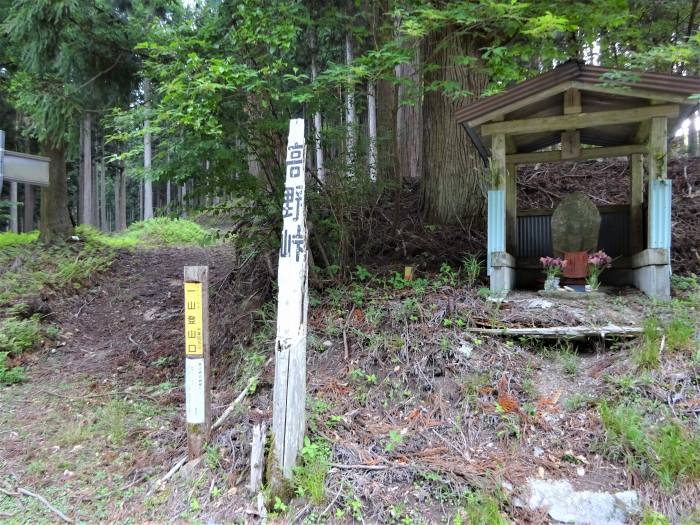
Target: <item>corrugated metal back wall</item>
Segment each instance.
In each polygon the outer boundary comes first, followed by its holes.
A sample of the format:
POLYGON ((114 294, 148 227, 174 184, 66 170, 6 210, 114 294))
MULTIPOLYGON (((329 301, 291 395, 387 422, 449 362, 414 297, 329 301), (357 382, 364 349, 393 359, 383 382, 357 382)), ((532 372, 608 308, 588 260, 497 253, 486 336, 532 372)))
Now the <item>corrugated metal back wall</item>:
MULTIPOLYGON (((552 250, 551 219, 553 210, 542 210, 540 214, 532 210, 526 215, 518 215, 518 258, 529 258, 545 256, 553 256, 552 250)), ((629 211, 620 209, 608 210, 600 208, 601 222, 599 241, 599 248, 604 250, 609 255, 613 257, 630 255, 629 250, 629 211)))

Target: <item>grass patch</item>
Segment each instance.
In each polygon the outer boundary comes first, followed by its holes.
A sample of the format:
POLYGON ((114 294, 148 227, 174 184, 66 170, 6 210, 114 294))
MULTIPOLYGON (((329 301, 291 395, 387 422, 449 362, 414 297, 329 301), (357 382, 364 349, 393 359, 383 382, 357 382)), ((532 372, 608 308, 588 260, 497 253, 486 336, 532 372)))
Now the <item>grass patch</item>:
POLYGON ((596 400, 595 396, 585 393, 574 393, 566 399, 565 404, 566 409, 570 411, 574 411, 594 405, 596 400))
POLYGON ((641 343, 633 349, 633 361, 641 368, 646 369, 650 369, 658 367, 660 360, 662 329, 660 321, 656 316, 651 316, 644 319, 641 343))
POLYGON ((314 505, 320 505, 326 500, 325 487, 326 478, 330 464, 330 451, 327 445, 323 442, 312 442, 308 437, 304 437, 304 446, 301 451, 302 464, 294 469, 294 483, 297 495, 301 497, 307 497, 314 505))
POLYGON ((0 321, 0 352, 5 352, 13 356, 18 355, 27 349, 32 347, 39 342, 41 335, 41 329, 37 317, 22 320, 11 318, 0 321))
POLYGON ((50 246, 45 246, 36 241, 12 245, 0 250, 0 306, 24 301, 29 297, 38 295, 47 296, 61 292, 80 289, 112 264, 113 251, 99 242, 78 243, 50 246))
POLYGON ((670 352, 692 350, 694 343, 693 337, 695 332, 693 324, 687 315, 674 317, 668 325, 666 329, 666 346, 670 352))
POLYGON ((578 372, 579 362, 579 358, 570 342, 567 342, 560 345, 559 359, 561 362, 563 370, 567 376, 575 376, 578 372))
POLYGON ((640 368, 651 369, 659 367, 662 350, 669 353, 686 351, 692 351, 696 346, 694 337, 695 333, 695 327, 687 313, 677 313, 668 323, 664 323, 656 316, 650 316, 644 320, 641 343, 633 349, 633 359, 640 368))
POLYGON ((700 437, 689 432, 677 422, 671 421, 659 426, 647 424, 642 413, 637 407, 630 404, 619 404, 613 407, 604 402, 599 407, 601 420, 605 429, 605 443, 609 453, 623 457, 629 468, 634 468, 647 477, 655 476, 666 491, 671 490, 679 479, 700 480, 700 437))
POLYGON ((454 517, 453 522, 456 525, 506 525, 510 522, 501 511, 499 500, 495 496, 479 491, 469 492, 464 496, 464 503, 462 509, 458 510, 454 517))
POLYGON ((13 366, 10 361, 10 358, 19 356, 24 351, 35 346, 39 341, 42 336, 39 321, 35 318, 21 320, 9 318, 4 320, 0 321, 0 384, 12 384, 22 382, 25 378, 23 367, 13 366))
POLYGON ((27 233, 20 233, 6 232, 0 233, 0 249, 1 249, 33 243, 37 241, 40 233, 37 231, 27 233))
POLYGON ((139 246, 204 246, 212 244, 215 240, 213 235, 196 223, 182 219, 174 219, 162 217, 134 223, 123 232, 116 235, 111 235, 100 232, 91 227, 81 226, 76 230, 79 236, 89 242, 98 242, 113 248, 131 248, 139 246))

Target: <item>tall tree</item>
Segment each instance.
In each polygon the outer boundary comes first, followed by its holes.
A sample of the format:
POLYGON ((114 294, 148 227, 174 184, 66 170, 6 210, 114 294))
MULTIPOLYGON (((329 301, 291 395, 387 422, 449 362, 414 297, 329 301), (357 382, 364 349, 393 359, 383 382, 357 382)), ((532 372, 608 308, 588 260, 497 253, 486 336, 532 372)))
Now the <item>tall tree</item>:
MULTIPOLYGON (((14 69, 9 85, 14 106, 27 117, 28 125, 25 131, 39 140, 45 154, 51 158, 49 188, 42 189, 41 210, 41 238, 46 242, 58 241, 70 235, 72 228, 68 210, 66 167, 66 154, 69 142, 74 141, 74 124, 88 111, 102 111, 113 104, 126 92, 130 92, 133 84, 135 62, 131 51, 134 45, 126 28, 126 10, 131 9, 131 3, 118 0, 18 0, 7 10, 2 13, 5 17, 2 27, 11 46, 14 69)), ((91 175, 92 165, 85 172, 85 184, 91 175)), ((89 223, 95 222, 89 214, 82 218, 89 223)))
POLYGON ((92 162, 92 116, 90 112, 85 112, 82 127, 82 148, 83 154, 80 186, 82 207, 80 211, 80 223, 90 225, 94 225, 94 212, 93 185, 92 162))
POLYGON ((151 104, 151 84, 149 79, 145 79, 143 84, 144 100, 144 105, 146 113, 146 118, 144 121, 144 136, 143 140, 144 152, 143 156, 144 162, 144 171, 143 196, 144 200, 143 207, 143 219, 149 219, 153 218, 153 188, 151 176, 152 154, 152 139, 150 127, 150 120, 149 115, 151 104))
POLYGON ((450 26, 430 34, 423 42, 422 52, 434 66, 425 76, 425 83, 446 83, 451 86, 456 86, 470 94, 455 99, 438 90, 430 90, 424 95, 422 157, 423 161, 422 184, 422 207, 428 221, 442 223, 453 223, 483 214, 484 205, 483 197, 485 182, 483 163, 468 136, 458 125, 455 114, 458 109, 480 95, 488 83, 486 74, 468 65, 459 63, 458 59, 465 56, 476 56, 478 45, 472 36, 460 34, 450 26))
MULTIPOLYGON (((355 160, 356 136, 356 117, 355 96, 354 79, 351 75, 347 85, 345 101, 346 144, 346 161, 348 173, 352 175, 355 160)), ((349 69, 352 65, 354 58, 354 50, 353 37, 349 29, 345 35, 345 62, 349 69)))

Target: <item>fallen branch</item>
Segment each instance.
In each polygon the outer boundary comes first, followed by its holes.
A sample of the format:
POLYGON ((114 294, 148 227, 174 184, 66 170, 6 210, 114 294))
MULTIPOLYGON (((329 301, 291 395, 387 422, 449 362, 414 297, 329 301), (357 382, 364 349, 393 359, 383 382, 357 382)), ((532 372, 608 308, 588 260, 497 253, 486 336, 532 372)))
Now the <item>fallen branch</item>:
POLYGON ((379 465, 357 464, 347 464, 331 463, 331 467, 342 469, 353 469, 376 470, 387 470, 393 468, 405 468, 410 465, 395 464, 387 465, 379 465))
POLYGON ((128 335, 128 339, 131 343, 135 345, 138 350, 145 356, 147 355, 147 352, 142 348, 140 344, 135 341, 132 337, 132 335, 128 335))
POLYGON ((48 502, 44 497, 38 494, 32 492, 26 489, 19 487, 17 490, 20 494, 37 499, 47 508, 52 512, 58 516, 62 520, 67 523, 73 523, 73 520, 68 517, 63 513, 55 507, 48 502))
POLYGON ((590 337, 636 337, 642 333, 642 328, 637 326, 628 326, 607 325, 599 327, 585 326, 563 326, 547 327, 525 328, 504 328, 500 329, 488 328, 471 328, 469 331, 473 333, 492 335, 499 335, 509 337, 525 336, 547 338, 559 338, 578 339, 590 337))
POLYGON ((187 461, 187 456, 184 456, 167 472, 165 476, 155 482, 154 487, 155 490, 162 490, 163 487, 167 482, 187 461))
MULTIPOLYGON (((215 422, 211 428, 212 431, 220 427, 233 411, 237 405, 241 403, 246 396, 249 390, 255 383, 259 378, 259 373, 258 375, 251 377, 245 387, 240 393, 215 422)), ((271 362, 271 357, 265 364, 262 369, 266 368, 271 362)))

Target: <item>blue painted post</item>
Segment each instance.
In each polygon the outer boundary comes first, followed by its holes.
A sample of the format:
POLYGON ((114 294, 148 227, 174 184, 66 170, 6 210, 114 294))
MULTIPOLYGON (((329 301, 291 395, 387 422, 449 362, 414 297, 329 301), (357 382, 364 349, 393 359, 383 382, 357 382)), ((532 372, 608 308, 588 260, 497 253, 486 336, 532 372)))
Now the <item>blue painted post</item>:
POLYGON ((670 250, 671 246, 671 217, 672 195, 672 180, 663 178, 650 181, 649 204, 649 248, 661 248, 670 250))
POLYGON ((502 189, 488 190, 488 200, 487 243, 487 273, 490 277, 492 268, 491 259, 492 252, 505 252, 505 229, 506 225, 505 202, 505 190, 502 189))

